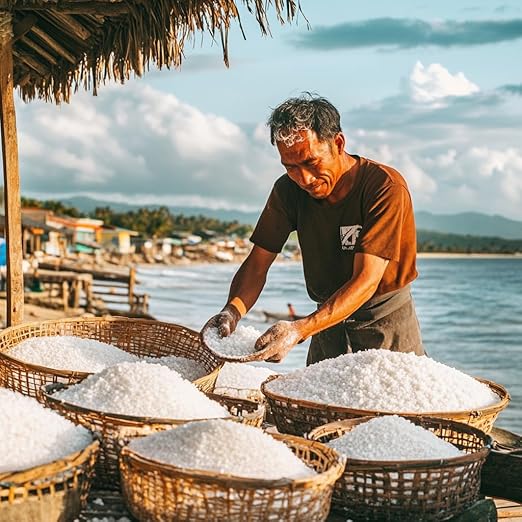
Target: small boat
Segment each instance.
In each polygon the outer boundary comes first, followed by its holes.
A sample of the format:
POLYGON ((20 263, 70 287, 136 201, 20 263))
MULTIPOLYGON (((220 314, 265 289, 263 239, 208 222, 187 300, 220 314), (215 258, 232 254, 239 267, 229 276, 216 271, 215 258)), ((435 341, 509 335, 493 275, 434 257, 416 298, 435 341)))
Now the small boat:
POLYGON ((306 316, 296 314, 295 310, 292 304, 288 302, 287 306, 289 310, 285 313, 277 312, 272 312, 263 310, 259 311, 264 315, 266 322, 284 320, 291 321, 303 318, 306 316))

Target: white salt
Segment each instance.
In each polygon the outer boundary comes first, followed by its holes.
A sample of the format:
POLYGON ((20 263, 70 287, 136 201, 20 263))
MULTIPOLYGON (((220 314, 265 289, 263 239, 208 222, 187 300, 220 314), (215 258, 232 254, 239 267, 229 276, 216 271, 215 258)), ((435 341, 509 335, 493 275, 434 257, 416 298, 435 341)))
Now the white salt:
POLYGON ((261 335, 261 332, 251 326, 245 326, 239 325, 233 333, 226 337, 221 337, 218 332, 218 328, 210 328, 205 334, 204 341, 211 350, 220 355, 227 357, 240 357, 256 353, 255 344, 257 340, 261 335))
POLYGON ((277 480, 283 478, 295 479, 315 476, 315 471, 307 466, 282 442, 276 440, 259 429, 232 421, 218 420, 210 420, 198 422, 192 422, 176 428, 139 439, 134 439, 128 447, 146 458, 191 470, 206 470, 218 473, 242 477, 277 480))
POLYGON ((459 371, 425 356, 418 356, 412 353, 393 352, 386 350, 369 350, 350 354, 342 355, 334 359, 328 359, 305 368, 294 371, 272 381, 267 386, 268 390, 286 397, 359 409, 398 412, 438 412, 472 410, 486 407, 499 401, 499 397, 486 385, 459 371))
POLYGON ((247 398, 256 397, 263 398, 260 390, 261 384, 270 376, 277 373, 267 368, 255 366, 243 363, 230 363, 226 362, 220 371, 217 378, 215 389, 215 393, 229 395, 234 397, 247 398))
POLYGON ((391 416, 377 417, 356 427, 342 436, 329 442, 328 445, 346 457, 356 459, 388 461, 438 459, 457 457, 464 455, 457 447, 438 437, 430 431, 414 424, 410 421, 401 417, 395 415, 391 416))
POLYGON ((0 431, 0 472, 14 472, 49 463, 67 456, 83 449, 92 442, 92 437, 89 431, 80 426, 76 426, 71 422, 53 411, 45 408, 34 399, 0 387, 0 410, 1 414, 0 431))
POLYGON ((11 348, 7 353, 10 356, 28 363, 59 370, 79 371, 89 373, 95 373, 120 362, 129 362, 138 360, 137 356, 126 352, 112 345, 92 339, 70 336, 44 336, 30 338, 11 348))
POLYGON ((219 418, 225 417, 230 414, 218 403, 209 399, 190 382, 184 379, 176 372, 162 365, 143 362, 121 363, 88 377, 80 383, 54 394, 54 397, 76 405, 103 412, 144 417, 152 417, 183 420, 188 419, 219 418))
POLYGON ((168 356, 159 358, 151 357, 147 357, 143 358, 147 363, 160 364, 167 367, 172 370, 174 370, 187 380, 194 381, 208 374, 204 366, 198 361, 189 358, 177 356, 168 356))

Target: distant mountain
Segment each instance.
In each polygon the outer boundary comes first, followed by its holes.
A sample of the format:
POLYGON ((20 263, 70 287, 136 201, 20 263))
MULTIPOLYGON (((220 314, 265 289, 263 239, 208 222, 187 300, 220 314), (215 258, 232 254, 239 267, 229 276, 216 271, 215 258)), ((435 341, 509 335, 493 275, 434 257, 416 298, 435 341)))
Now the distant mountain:
MULTIPOLYGON (((507 239, 522 239, 522 222, 509 219, 499 215, 489 215, 476 212, 469 212, 453 214, 435 214, 425 211, 417 211, 416 216, 417 230, 435 231, 440 233, 491 237, 497 237, 507 239)), ((183 214, 189 216, 203 215, 225 221, 237 221, 244 224, 255 224, 260 212, 246 212, 235 210, 212 209, 200 207, 192 207, 170 206, 170 211, 176 214, 183 214)), ((86 213, 93 211, 98 206, 110 206, 114 211, 122 212, 134 210, 144 205, 132 205, 124 203, 112 203, 81 196, 64 199, 63 203, 73 206, 86 213)), ((147 205, 152 209, 161 205, 147 205)))
POLYGON ((499 215, 489 215, 476 212, 469 212, 454 214, 434 214, 424 211, 420 211, 416 213, 416 225, 418 230, 429 230, 443 233, 465 235, 492 237, 498 237, 508 239, 522 239, 522 222, 509 219, 499 215))
MULTIPOLYGON (((169 210, 175 214, 183 214, 187 216, 196 216, 201 215, 225 221, 231 221, 236 220, 243 224, 256 224, 260 212, 246 212, 238 210, 213 209, 202 207, 169 206, 169 210)), ((146 206, 149 208, 157 208, 163 205, 134 205, 124 203, 110 202, 98 200, 92 198, 81 196, 76 196, 61 200, 63 203, 78 208, 81 212, 86 213, 94 211, 96 207, 101 207, 108 206, 118 212, 123 212, 135 210, 141 207, 146 206)))

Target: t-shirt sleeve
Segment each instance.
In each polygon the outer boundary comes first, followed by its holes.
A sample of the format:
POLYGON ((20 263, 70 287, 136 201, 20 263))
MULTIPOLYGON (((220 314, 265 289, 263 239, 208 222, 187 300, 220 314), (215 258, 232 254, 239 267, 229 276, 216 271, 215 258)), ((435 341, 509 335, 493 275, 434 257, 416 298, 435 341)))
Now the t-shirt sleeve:
POLYGON ((250 239, 252 243, 274 253, 280 253, 291 232, 296 229, 296 221, 295 217, 296 209, 294 199, 288 188, 287 181, 281 178, 275 183, 250 239))
POLYGON ((403 226, 406 214, 411 211, 411 200, 407 189, 399 183, 387 183, 376 190, 363 204, 364 220, 355 249, 356 252, 372 254, 388 260, 399 261, 401 252, 401 236, 403 232, 403 226))

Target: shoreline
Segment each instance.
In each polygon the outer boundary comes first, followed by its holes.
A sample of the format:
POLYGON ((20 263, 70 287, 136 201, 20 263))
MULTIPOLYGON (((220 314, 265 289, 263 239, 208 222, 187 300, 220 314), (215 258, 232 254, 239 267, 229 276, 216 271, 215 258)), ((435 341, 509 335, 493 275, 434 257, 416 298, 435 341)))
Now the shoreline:
POLYGON ((431 258, 438 259, 450 259, 463 258, 468 259, 472 258, 481 259, 501 259, 505 258, 522 259, 522 254, 518 253, 513 254, 493 253, 461 253, 439 252, 417 252, 417 258, 422 259, 427 259, 431 258))

